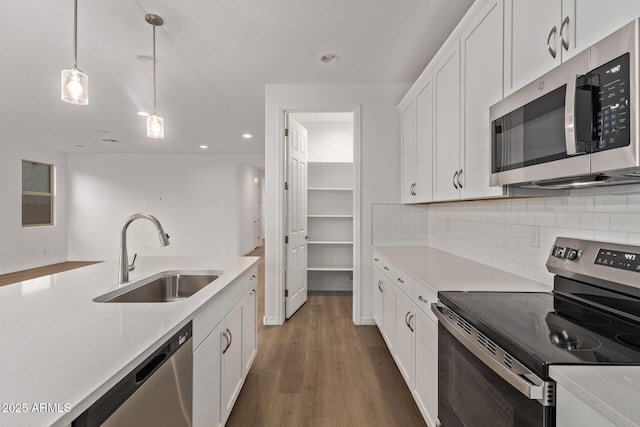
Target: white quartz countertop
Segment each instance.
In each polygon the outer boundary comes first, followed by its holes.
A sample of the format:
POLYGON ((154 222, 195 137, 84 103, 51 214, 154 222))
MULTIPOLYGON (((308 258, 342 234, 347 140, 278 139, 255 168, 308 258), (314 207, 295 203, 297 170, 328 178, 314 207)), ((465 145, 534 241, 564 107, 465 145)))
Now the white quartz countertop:
POLYGON ((375 247, 375 251, 395 265, 436 292, 441 291, 511 291, 534 292, 549 292, 552 288, 541 283, 442 251, 428 247, 412 247, 408 246, 390 247, 375 247))
POLYGON ((640 367, 618 366, 568 366, 556 365, 550 367, 550 375, 555 381, 617 426, 640 426, 640 367))
POLYGON ((28 281, 0 287, 0 337, 2 344, 0 355, 0 426, 30 426, 67 425, 175 332, 192 318, 192 314, 238 276, 258 261, 258 257, 236 257, 227 259, 162 257, 138 257, 135 270, 131 272, 129 284, 161 272, 175 270, 211 270, 225 273, 221 277, 189 298, 181 301, 162 303, 95 303, 92 299, 124 285, 117 285, 117 261, 113 260, 28 281))

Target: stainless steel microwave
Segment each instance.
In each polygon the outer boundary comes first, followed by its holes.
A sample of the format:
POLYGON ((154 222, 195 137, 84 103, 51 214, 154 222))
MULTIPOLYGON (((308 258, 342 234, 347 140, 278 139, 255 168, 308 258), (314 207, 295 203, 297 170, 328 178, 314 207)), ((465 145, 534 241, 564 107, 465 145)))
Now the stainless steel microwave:
POLYGON ((568 188, 582 186, 640 183, 640 158, 638 73, 640 19, 637 19, 589 48, 581 52, 533 82, 515 92, 490 108, 491 132, 491 185, 510 185, 527 187, 568 188))

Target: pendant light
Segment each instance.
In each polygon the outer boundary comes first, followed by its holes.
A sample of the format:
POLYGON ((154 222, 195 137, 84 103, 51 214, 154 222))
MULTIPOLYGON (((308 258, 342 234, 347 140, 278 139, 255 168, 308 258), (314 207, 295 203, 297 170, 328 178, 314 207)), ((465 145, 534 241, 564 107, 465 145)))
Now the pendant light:
POLYGON ((78 105, 88 105, 88 76, 77 68, 77 0, 74 0, 74 32, 73 55, 73 68, 62 70, 61 75, 61 99, 66 102, 78 105))
POLYGON ((160 16, 153 14, 145 14, 145 21, 153 26, 153 113, 147 117, 147 136, 151 138, 164 138, 164 119, 156 114, 156 26, 160 26, 163 25, 163 20, 160 16))

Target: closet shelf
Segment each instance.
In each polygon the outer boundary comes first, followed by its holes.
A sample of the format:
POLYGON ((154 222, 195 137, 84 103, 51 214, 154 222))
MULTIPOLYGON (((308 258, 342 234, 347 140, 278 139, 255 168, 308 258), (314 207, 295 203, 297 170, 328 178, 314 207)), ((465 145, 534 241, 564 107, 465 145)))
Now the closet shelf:
POLYGON ((316 245, 352 245, 354 241, 308 241, 307 244, 316 245))
POLYGON ((329 272, 334 271, 345 272, 349 272, 353 271, 353 267, 335 266, 308 266, 306 271, 325 271, 329 272))
POLYGON ((353 218, 353 215, 349 214, 308 214, 307 217, 310 218, 353 218))

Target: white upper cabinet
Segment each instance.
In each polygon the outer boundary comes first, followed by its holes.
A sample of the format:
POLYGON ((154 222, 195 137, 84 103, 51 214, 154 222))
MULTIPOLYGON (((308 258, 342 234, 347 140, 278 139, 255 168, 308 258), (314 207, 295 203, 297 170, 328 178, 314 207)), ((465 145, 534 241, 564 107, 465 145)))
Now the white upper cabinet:
MULTIPOLYGON (((523 86, 560 63, 562 57, 561 46, 562 42, 560 33, 564 18, 561 0, 540 0, 534 1, 506 0, 505 11, 506 44, 505 67, 505 92, 509 93, 523 86)), ((566 22, 562 31, 566 41, 567 24, 566 22)))
POLYGON ((463 148, 460 153, 460 171, 457 178, 460 187, 460 199, 466 199, 500 196, 504 193, 501 187, 489 187, 489 176, 491 164, 489 107, 503 98, 503 0, 492 0, 461 35, 461 70, 462 94, 463 148))
POLYGON ((416 108, 415 101, 413 100, 401 111, 401 138, 402 162, 401 173, 402 177, 401 182, 401 199, 402 203, 415 203, 415 195, 413 189, 416 184, 416 177, 415 173, 416 165, 416 159, 415 155, 416 147, 416 108))
POLYGON ((434 70, 435 104, 434 108, 435 122, 434 157, 433 167, 434 185, 433 190, 435 201, 454 200, 459 199, 459 184, 457 180, 459 172, 460 146, 460 60, 459 43, 455 43, 446 53, 434 70))
POLYGON ((416 126, 415 175, 416 179, 413 191, 415 195, 414 197, 416 202, 428 202, 433 200, 433 180, 432 175, 433 153, 433 138, 434 134, 433 119, 433 85, 430 79, 424 88, 420 91, 416 97, 416 126))
POLYGON ((606 2, 599 0, 542 0, 534 1, 506 0, 505 7, 506 48, 505 55, 505 93, 508 94, 521 87, 603 38, 640 15, 640 2, 636 0, 617 0, 606 2))
POLYGON ((616 30, 640 16, 640 1, 636 0, 616 0, 608 2, 604 2, 601 0, 563 0, 563 10, 570 11, 569 16, 573 16, 575 24, 569 28, 569 43, 573 53, 581 51, 610 34, 616 30))

